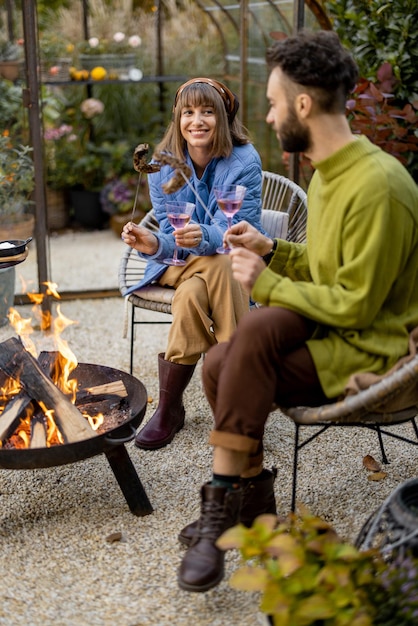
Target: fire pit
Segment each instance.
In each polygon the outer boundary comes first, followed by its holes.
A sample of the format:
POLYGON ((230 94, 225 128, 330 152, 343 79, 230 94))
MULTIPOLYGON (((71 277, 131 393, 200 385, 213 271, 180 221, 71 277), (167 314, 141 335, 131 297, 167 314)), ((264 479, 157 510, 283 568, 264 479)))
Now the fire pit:
POLYGON ((50 376, 57 363, 57 353, 42 353, 37 361, 26 351, 18 339, 10 339, 0 344, 0 388, 5 388, 12 377, 19 380, 20 390, 0 410, 0 436, 2 443, 0 450, 0 469, 29 469, 46 468, 71 463, 104 453, 132 513, 138 516, 150 514, 153 510, 143 486, 125 447, 125 443, 131 441, 144 416, 147 402, 147 393, 143 384, 128 373, 110 367, 85 363, 79 363, 69 376, 68 381, 77 381, 77 394, 75 404, 71 403, 69 397, 57 388, 50 376), (32 412, 28 444, 25 448, 13 446, 13 434, 24 421, 28 405, 32 412), (62 432, 62 442, 52 445, 47 442, 46 414, 51 407, 55 413, 54 418, 62 432), (87 405, 93 415, 99 408, 104 422, 96 432, 82 414, 81 408, 87 405), (40 431, 35 429, 40 425, 40 431))

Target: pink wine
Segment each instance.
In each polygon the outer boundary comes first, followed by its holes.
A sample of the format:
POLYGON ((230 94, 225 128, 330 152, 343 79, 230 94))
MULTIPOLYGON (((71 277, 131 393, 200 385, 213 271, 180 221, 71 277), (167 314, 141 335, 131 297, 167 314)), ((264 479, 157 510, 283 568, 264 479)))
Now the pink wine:
POLYGON ((173 227, 175 229, 182 228, 188 224, 191 218, 191 216, 185 213, 168 213, 167 216, 170 223, 173 227))
POLYGON ((217 202, 220 208, 224 214, 228 217, 233 217, 239 210, 242 204, 242 199, 218 199, 217 202))

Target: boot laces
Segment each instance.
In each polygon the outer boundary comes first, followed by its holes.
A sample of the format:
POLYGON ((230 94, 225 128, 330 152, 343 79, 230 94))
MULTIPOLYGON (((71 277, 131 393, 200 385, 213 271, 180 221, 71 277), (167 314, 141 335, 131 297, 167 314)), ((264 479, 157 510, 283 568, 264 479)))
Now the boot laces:
POLYGON ((219 537, 226 528, 226 524, 228 516, 227 507, 223 504, 213 501, 202 503, 201 517, 200 517, 197 529, 197 537, 208 539, 214 541, 219 538, 219 537))

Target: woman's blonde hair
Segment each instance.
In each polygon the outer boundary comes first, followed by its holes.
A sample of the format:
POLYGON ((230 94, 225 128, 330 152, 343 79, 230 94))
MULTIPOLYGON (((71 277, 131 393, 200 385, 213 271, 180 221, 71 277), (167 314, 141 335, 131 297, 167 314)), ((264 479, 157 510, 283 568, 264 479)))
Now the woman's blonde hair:
POLYGON ((211 79, 200 78, 191 80, 179 87, 174 102, 172 119, 162 140, 155 150, 158 152, 167 151, 173 154, 180 159, 184 159, 186 152, 187 144, 180 131, 180 121, 182 109, 187 106, 209 106, 214 108, 216 120, 215 134, 210 157, 229 157, 232 152, 233 146, 246 144, 250 142, 249 134, 235 115, 238 108, 238 100, 225 85, 211 79))

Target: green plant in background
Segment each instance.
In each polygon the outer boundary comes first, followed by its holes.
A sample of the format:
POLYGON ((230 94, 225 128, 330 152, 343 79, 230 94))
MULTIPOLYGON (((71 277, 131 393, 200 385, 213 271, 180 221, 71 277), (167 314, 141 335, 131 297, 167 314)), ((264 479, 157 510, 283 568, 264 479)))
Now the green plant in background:
POLYGON ((370 125, 376 123, 378 128, 375 136, 380 142, 386 132, 388 137, 384 145, 377 143, 404 163, 418 183, 418 154, 414 137, 418 137, 418 132, 414 126, 414 111, 418 111, 418 3, 414 0, 325 0, 324 4, 331 18, 333 27, 346 47, 350 49, 359 66, 360 74, 363 79, 358 87, 356 100, 359 116, 353 115, 354 128, 363 130, 373 140, 370 125), (371 96, 366 106, 365 94, 371 96), (390 64, 391 77, 388 70, 390 64))
POLYGON ((30 154, 32 150, 31 146, 21 144, 9 135, 9 131, 4 131, 0 138, 0 222, 7 223, 18 221, 25 210, 29 202, 29 198, 34 188, 34 166, 32 158, 30 154))
POLYGON ((359 66, 361 75, 372 81, 377 80, 377 72, 383 63, 388 62, 392 65, 394 75, 397 80, 395 96, 402 99, 413 99, 414 95, 418 98, 418 76, 416 68, 418 67, 418 3, 414 0, 325 0, 325 5, 332 20, 333 27, 342 41, 352 52, 359 66))
POLYGON ((387 566, 383 571, 380 578, 380 583, 381 587, 377 590, 377 594, 375 600, 376 609, 375 624, 379 626, 415 626, 418 622, 418 562, 411 552, 404 555, 399 555, 391 562, 387 566))
POLYGON ((124 139, 114 140, 96 131, 94 121, 104 112, 104 104, 96 98, 88 98, 81 101, 75 100, 57 100, 49 103, 49 117, 51 121, 44 132, 47 169, 47 182, 53 189, 67 189, 73 187, 77 187, 92 191, 100 191, 105 184, 112 179, 124 173, 132 170, 132 161, 133 147, 124 139))
POLYGON ((45 32, 40 32, 39 39, 40 57, 42 62, 49 67, 55 64, 59 58, 72 57, 74 50, 74 45, 63 36, 63 34, 57 34, 54 32, 49 31, 45 32))
POLYGON ((0 39, 0 61, 15 61, 19 60, 23 58, 23 47, 17 43, 14 43, 8 40, 4 39, 0 39))
POLYGON ((26 114, 22 102, 22 88, 7 80, 0 80, 0 127, 3 131, 7 128, 14 136, 22 132, 25 125, 26 114))

